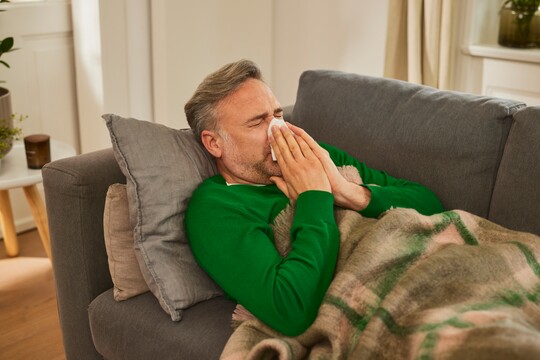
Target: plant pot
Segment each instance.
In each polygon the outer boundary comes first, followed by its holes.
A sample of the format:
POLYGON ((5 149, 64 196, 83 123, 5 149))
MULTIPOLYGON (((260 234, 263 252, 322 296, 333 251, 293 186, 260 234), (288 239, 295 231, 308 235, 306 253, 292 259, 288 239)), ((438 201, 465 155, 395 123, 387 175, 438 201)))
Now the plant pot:
POLYGON ((500 14, 499 33, 498 42, 501 46, 517 48, 533 48, 537 46, 537 42, 540 35, 536 33, 538 31, 538 27, 536 23, 538 20, 538 7, 532 6, 521 6, 515 7, 511 5, 508 5, 500 10, 500 14))
MULTIPOLYGON (((0 87, 0 129, 5 128, 12 129, 13 127, 12 107, 11 102, 11 95, 8 89, 0 87)), ((3 132, 0 130, 0 159, 2 159, 11 149, 13 145, 13 140, 11 136, 7 137, 2 137, 3 132)))

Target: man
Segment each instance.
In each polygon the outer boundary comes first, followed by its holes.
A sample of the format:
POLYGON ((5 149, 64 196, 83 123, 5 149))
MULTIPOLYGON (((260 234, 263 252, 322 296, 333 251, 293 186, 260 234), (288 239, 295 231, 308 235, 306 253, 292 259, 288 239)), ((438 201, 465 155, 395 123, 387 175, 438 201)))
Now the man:
POLYGON ((339 249, 339 234, 334 215, 334 205, 360 212, 363 216, 376 217, 392 207, 414 208, 424 214, 433 214, 444 210, 432 191, 418 184, 394 178, 383 172, 372 169, 336 148, 315 142, 304 130, 290 124, 284 127, 272 127, 268 137, 269 122, 275 117, 280 119, 284 113, 269 87, 263 82, 258 67, 250 61, 243 60, 225 66, 205 78, 185 107, 188 122, 204 146, 215 159, 219 174, 204 181, 194 193, 187 210, 186 219, 187 232, 195 258, 205 271, 222 287, 224 291, 258 318, 276 330, 288 336, 295 336, 305 331, 314 321, 319 307, 332 279, 339 249), (273 243, 272 225, 274 218, 290 203, 296 207, 291 232, 291 252, 284 259, 279 255, 273 243), (358 185, 345 180, 335 166, 354 165, 366 185, 358 185), (271 158, 271 147, 275 153, 277 162, 271 158))

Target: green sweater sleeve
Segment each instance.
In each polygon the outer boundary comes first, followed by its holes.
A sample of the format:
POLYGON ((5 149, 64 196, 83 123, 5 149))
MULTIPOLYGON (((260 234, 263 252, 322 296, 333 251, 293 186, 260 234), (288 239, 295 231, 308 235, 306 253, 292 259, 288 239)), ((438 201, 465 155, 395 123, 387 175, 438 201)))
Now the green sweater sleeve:
POLYGON ((375 218, 388 209, 400 207, 405 208, 412 208, 425 215, 430 215, 444 211, 442 204, 434 193, 426 187, 418 183, 401 179, 394 178, 383 171, 376 170, 368 167, 357 159, 338 149, 329 145, 320 143, 320 145, 328 151, 336 166, 340 166, 351 165, 357 168, 365 186, 371 191, 371 198, 370 202, 366 208, 360 211, 363 216, 375 218))
POLYGON ((202 267, 223 289, 226 293, 238 301, 259 319, 278 331, 288 336, 297 336, 311 325, 315 318, 325 293, 332 279, 339 249, 339 234, 333 212, 333 197, 330 193, 318 191, 309 191, 299 195, 297 200, 295 215, 291 230, 291 250, 287 257, 283 258, 279 255, 273 243, 273 236, 270 226, 251 212, 232 205, 210 200, 199 201, 194 197, 190 202, 186 216, 186 224, 192 250, 197 261, 202 267))

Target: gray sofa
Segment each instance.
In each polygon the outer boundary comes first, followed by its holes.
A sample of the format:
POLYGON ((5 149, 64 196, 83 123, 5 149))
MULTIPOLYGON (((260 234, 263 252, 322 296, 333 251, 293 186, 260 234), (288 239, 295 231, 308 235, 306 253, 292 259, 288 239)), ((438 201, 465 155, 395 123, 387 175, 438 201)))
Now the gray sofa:
MULTIPOLYGON (((423 183, 434 191, 447 209, 463 209, 512 229, 540 233, 540 107, 527 107, 520 102, 438 90, 393 80, 368 77, 332 71, 307 71, 301 76, 295 109, 288 108, 287 118, 304 128, 318 140, 338 146, 375 168, 384 170, 392 175, 423 183)), ((103 217, 105 197, 109 184, 126 182, 111 149, 107 149, 53 162, 43 168, 44 185, 50 228, 54 274, 56 281, 59 313, 67 359, 217 359, 231 333, 230 318, 235 304, 224 297, 217 297, 200 303, 186 310, 182 321, 173 323, 150 292, 122 302, 114 302, 103 233, 103 217)))

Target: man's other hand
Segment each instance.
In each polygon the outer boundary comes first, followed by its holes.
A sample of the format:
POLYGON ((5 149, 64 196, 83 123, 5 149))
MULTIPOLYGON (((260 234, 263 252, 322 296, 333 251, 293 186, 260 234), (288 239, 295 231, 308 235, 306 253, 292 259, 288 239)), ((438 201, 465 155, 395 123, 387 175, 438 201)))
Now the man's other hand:
POLYGON ((328 151, 323 148, 304 130, 287 122, 287 125, 290 130, 296 135, 296 139, 301 139, 309 147, 311 151, 320 161, 329 180, 331 187, 331 191, 334 196, 336 205, 344 208, 358 211, 366 208, 370 201, 371 197, 371 191, 367 188, 350 182, 343 177, 329 156, 328 151))
POLYGON ((274 176, 270 178, 287 197, 294 203, 298 197, 298 195, 306 191, 313 190, 332 192, 330 181, 320 160, 315 154, 306 141, 292 132, 286 126, 278 127, 274 126, 272 129, 272 135, 270 139, 270 143, 273 149, 282 173, 282 177, 278 177, 274 176))

